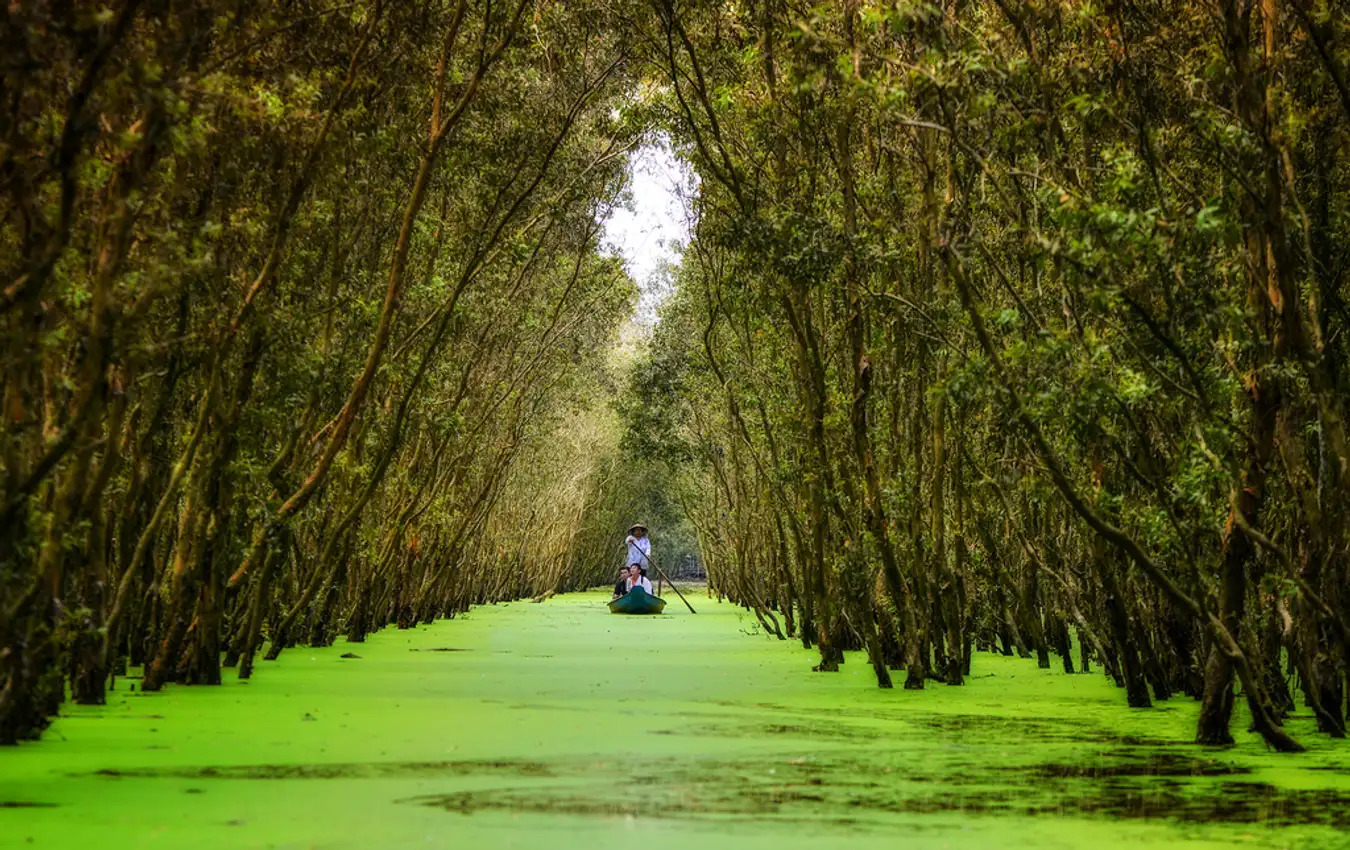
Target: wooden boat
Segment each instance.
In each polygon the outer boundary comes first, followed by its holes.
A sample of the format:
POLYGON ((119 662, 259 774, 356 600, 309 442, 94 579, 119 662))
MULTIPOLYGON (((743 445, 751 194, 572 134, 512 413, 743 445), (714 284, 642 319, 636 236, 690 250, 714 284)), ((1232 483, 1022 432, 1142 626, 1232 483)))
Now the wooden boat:
POLYGON ((640 587, 634 587, 624 596, 609 602, 610 613, 621 614, 661 614, 666 604, 664 600, 648 593, 640 587))

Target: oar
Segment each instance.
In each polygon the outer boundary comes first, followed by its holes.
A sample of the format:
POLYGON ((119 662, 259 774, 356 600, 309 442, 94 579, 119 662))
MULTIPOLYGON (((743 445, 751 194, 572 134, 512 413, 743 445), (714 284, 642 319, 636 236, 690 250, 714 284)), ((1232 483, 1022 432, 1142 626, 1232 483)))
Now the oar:
POLYGON ((687 601, 673 581, 664 570, 651 559, 647 553, 638 548, 639 552, 642 556, 670 585, 680 599, 689 609, 691 613, 696 614, 691 604, 687 601))

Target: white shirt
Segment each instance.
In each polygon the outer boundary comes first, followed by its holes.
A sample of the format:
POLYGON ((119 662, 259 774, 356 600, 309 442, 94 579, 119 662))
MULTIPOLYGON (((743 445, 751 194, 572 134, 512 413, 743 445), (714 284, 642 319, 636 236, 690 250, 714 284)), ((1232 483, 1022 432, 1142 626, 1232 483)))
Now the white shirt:
POLYGON ((653 594, 653 589, 650 580, 644 576, 640 576, 635 583, 631 578, 628 582, 628 588, 630 591, 636 586, 640 586, 649 594, 653 594))
POLYGON ((628 547, 628 555, 627 562, 629 566, 636 564, 645 568, 651 568, 649 558, 651 551, 651 541, 649 537, 644 535, 641 539, 629 535, 626 540, 628 547))

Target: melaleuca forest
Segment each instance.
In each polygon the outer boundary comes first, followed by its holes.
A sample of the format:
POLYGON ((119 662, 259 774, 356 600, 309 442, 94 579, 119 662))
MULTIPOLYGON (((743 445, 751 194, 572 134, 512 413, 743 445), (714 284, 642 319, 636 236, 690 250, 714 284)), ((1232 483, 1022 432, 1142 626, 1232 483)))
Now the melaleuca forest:
POLYGON ((1350 15, 1335 0, 354 0, 101 0, 72 3, 14 0, 0 15, 0 846, 258 848, 499 847, 1338 848, 1350 825, 1350 15))

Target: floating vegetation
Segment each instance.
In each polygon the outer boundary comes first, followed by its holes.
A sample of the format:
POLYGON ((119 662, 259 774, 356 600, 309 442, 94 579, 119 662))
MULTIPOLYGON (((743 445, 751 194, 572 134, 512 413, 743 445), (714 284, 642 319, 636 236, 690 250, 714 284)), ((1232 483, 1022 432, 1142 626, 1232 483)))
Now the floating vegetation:
POLYGON ((661 634, 680 651, 641 651, 641 670, 610 662, 629 653, 642 624, 604 615, 605 594, 557 596, 540 605, 499 607, 419 630, 380 632, 364 642, 362 665, 339 666, 340 646, 316 649, 273 663, 245 689, 173 689, 160 694, 114 691, 107 706, 72 709, 42 742, 5 752, 0 760, 0 799, 22 803, 0 809, 0 831, 59 847, 91 842, 139 848, 156 829, 166 845, 217 848, 292 844, 363 848, 446 839, 490 848, 511 837, 576 850, 619 846, 614 824, 641 824, 712 850, 844 835, 861 847, 890 848, 898 829, 956 850, 1126 844, 1136 850, 1199 838, 1238 846, 1248 834, 1270 847, 1332 847, 1350 812, 1350 775, 1334 746, 1291 758, 1269 753, 1254 735, 1223 751, 1181 744, 1171 732, 1194 723, 1195 703, 1177 699, 1164 712, 1135 712, 1121 705, 1109 679, 1038 670, 1034 661, 996 656, 976 659, 988 675, 965 686, 912 693, 857 687, 871 672, 856 653, 834 677, 804 671, 812 653, 787 643, 768 645, 735 634, 747 615, 734 606, 701 601, 699 616, 672 617, 661 634), (321 812, 321 818, 296 821, 297 810, 321 812), (128 826, 127 810, 150 813, 128 826))

